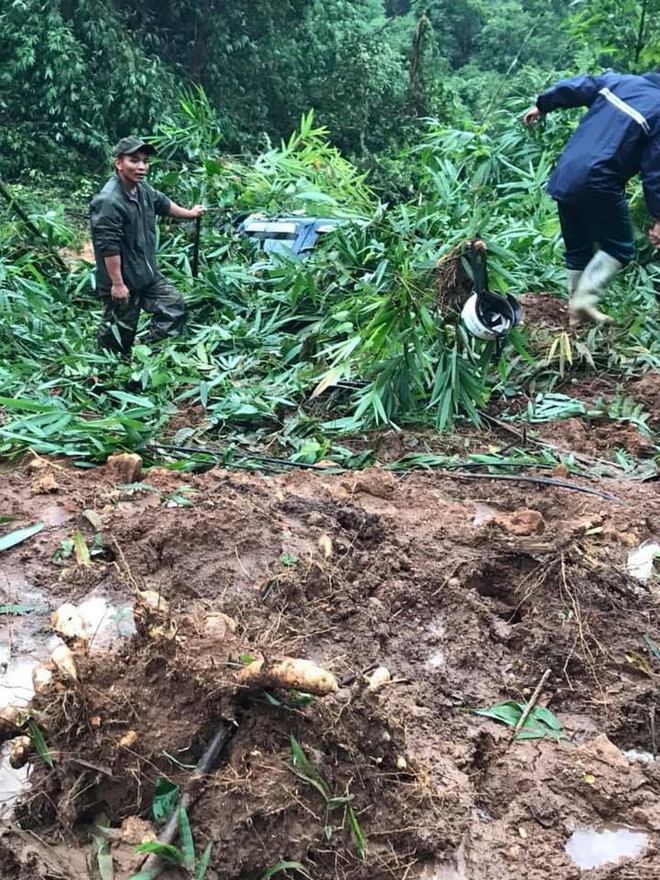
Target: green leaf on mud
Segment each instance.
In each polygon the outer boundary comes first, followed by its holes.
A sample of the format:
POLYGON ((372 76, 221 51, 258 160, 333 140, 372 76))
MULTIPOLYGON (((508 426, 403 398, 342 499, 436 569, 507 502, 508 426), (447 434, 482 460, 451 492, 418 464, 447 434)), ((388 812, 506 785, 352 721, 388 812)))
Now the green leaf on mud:
POLYGON ((163 860, 173 864, 181 864, 182 860, 181 852, 173 845, 161 843, 157 841, 148 841, 134 847, 134 853, 152 853, 163 860))
POLYGON ((194 880, 203 880, 209 865, 213 844, 211 841, 205 849, 196 870, 194 880))
POLYGON ((306 870, 304 866, 300 862, 292 861, 282 861, 268 869, 260 876, 259 880, 268 880, 280 873, 287 871, 295 871, 309 880, 311 880, 310 874, 306 870))
POLYGON ((524 710, 524 705, 514 701, 509 701, 487 708, 480 708, 469 710, 474 714, 490 718, 513 727, 517 724, 524 710))
MULTIPOLYGON (((551 711, 544 707, 534 707, 529 714, 522 728, 515 736, 515 740, 522 740, 548 738, 557 740, 563 738, 562 725, 551 711)), ((525 710, 526 704, 513 701, 508 701, 488 708, 469 710, 474 714, 490 718, 513 728, 517 725, 525 710)))
POLYGON ((660 660, 660 649, 655 641, 647 634, 643 634, 643 640, 645 644, 650 652, 655 658, 660 660))
POLYGON ((54 764, 51 755, 42 733, 35 721, 31 720, 29 723, 29 733, 36 750, 38 754, 47 765, 49 768, 54 769, 54 764))
POLYGON ((74 545, 74 552, 77 564, 81 566, 87 566, 91 564, 90 552, 84 537, 80 531, 76 529, 72 533, 74 545))
POLYGON ((300 558, 292 554, 284 553, 280 557, 280 562, 285 566, 289 567, 293 566, 297 564, 300 558))
POLYGON ((176 808, 179 796, 179 787, 163 778, 160 778, 156 780, 154 797, 152 805, 152 812, 154 819, 157 823, 162 824, 166 822, 172 814, 176 808))
POLYGON ((359 823, 353 807, 349 804, 347 807, 347 814, 351 831, 359 857, 364 861, 366 858, 366 843, 359 823))
POLYGON ((160 865, 151 869, 145 870, 131 876, 128 880, 153 880, 161 874, 161 870, 160 865))
POLYGON ((37 611, 46 610, 46 605, 15 604, 4 604, 0 606, 0 615, 11 615, 22 616, 37 611))
POLYGON ((96 858, 99 875, 102 880, 114 880, 114 869, 112 857, 110 854, 108 841, 99 836, 95 836, 93 839, 97 849, 96 854, 96 858))
POLYGON ((179 830, 181 841, 181 847, 183 863, 191 872, 195 870, 195 862, 196 864, 194 845, 191 828, 188 816, 184 807, 179 807, 178 812, 178 818, 179 830))
POLYGON ((44 527, 44 523, 40 522, 15 531, 0 537, 0 551, 6 550, 24 541, 41 531, 44 527))
POLYGON ((310 762, 300 744, 292 734, 290 740, 293 768, 295 773, 317 789, 327 803, 330 799, 329 787, 327 783, 316 769, 310 762))

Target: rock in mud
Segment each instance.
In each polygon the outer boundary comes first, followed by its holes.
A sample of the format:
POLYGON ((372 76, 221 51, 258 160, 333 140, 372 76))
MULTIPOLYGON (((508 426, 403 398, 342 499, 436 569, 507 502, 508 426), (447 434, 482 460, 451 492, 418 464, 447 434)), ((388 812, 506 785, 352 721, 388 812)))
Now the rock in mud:
POLYGON ((58 491, 60 487, 51 472, 47 472, 39 475, 32 480, 30 486, 30 490, 33 495, 54 493, 58 491))
POLYGON ((594 759, 615 769, 627 772, 630 768, 630 764, 618 747, 611 742, 605 734, 600 735, 578 747, 577 753, 581 758, 594 759))
POLYGON ((141 478, 142 464, 142 460, 139 455, 132 453, 120 453, 108 457, 106 464, 106 470, 116 483, 127 484, 138 482, 141 478))
POLYGON ((118 742, 118 746, 121 748, 131 748, 137 743, 138 739, 138 735, 136 731, 131 729, 127 733, 122 736, 118 742))
POLYGON ((158 592, 151 590, 138 590, 137 593, 138 599, 141 604, 150 610, 154 611, 158 611, 164 614, 169 613, 169 604, 165 598, 158 592))
POLYGON ((14 706, 5 706, 0 712, 0 742, 2 742, 16 736, 19 731, 19 709, 14 706))
POLYGON ((530 536, 543 533, 545 529, 545 522, 541 513, 537 511, 529 509, 522 509, 517 511, 502 514, 494 518, 492 522, 510 534, 516 536, 530 536))
POLYGON ((158 838, 156 832, 152 823, 137 816, 130 816, 122 821, 120 829, 114 829, 109 839, 120 841, 129 845, 136 846, 146 842, 154 841, 158 838))
POLYGON ((206 635, 215 640, 222 641, 226 638, 228 634, 232 634, 236 632, 237 624, 235 620, 222 612, 209 613, 204 622, 204 627, 206 635))
POLYGON ((73 652, 65 645, 60 645, 52 651, 51 658, 57 669, 63 676, 78 681, 78 675, 73 652))
POLYGON ((37 664, 32 671, 32 682, 35 693, 40 694, 47 690, 53 682, 53 671, 48 664, 37 664))
POLYGON ((379 690, 391 681, 391 673, 386 667, 380 666, 373 671, 368 677, 368 690, 373 691, 379 690))

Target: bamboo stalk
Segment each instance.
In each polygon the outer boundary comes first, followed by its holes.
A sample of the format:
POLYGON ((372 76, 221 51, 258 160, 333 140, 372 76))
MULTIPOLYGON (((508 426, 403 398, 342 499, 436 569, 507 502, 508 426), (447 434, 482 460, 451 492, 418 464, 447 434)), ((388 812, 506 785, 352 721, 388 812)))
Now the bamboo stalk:
POLYGON ((192 277, 197 279, 199 272, 199 256, 200 244, 201 224, 202 218, 200 214, 195 220, 195 227, 193 244, 192 267, 192 277))

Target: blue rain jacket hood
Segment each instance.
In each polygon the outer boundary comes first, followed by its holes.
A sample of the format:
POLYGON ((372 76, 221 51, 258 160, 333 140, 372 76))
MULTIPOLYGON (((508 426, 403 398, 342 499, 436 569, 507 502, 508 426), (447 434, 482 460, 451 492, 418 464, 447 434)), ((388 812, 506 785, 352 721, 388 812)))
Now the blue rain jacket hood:
POLYGON ((574 204, 589 196, 623 194, 627 181, 636 174, 640 174, 648 209, 653 218, 660 219, 660 75, 653 73, 642 75, 622 75, 609 73, 598 76, 581 76, 561 81, 537 98, 537 108, 545 114, 556 109, 585 106, 589 108, 566 146, 548 183, 548 193, 558 200, 574 204))

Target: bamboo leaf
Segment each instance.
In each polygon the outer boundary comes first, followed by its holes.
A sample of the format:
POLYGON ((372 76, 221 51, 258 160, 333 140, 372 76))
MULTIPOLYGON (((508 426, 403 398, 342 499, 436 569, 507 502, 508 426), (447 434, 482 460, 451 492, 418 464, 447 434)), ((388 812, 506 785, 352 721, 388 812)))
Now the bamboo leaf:
POLYGON ((154 819, 158 824, 162 824, 168 820, 176 808, 179 795, 179 787, 165 779, 160 778, 156 780, 154 796, 152 804, 152 811, 154 819))
POLYGON ((203 880, 209 865, 213 844, 211 841, 206 847, 199 862, 195 875, 195 880, 203 880))
POLYGON ((186 810, 182 807, 178 808, 178 820, 181 842, 182 862, 190 871, 194 871, 196 861, 193 837, 189 820, 186 810))
POLYGON ((44 523, 40 522, 30 526, 17 530, 0 537, 0 551, 6 550, 26 540, 41 531, 44 527, 44 523))
POLYGON ((74 545, 74 552, 77 563, 81 566, 87 566, 91 564, 91 556, 84 537, 80 531, 76 529, 72 533, 74 545))
POLYGON ((107 840, 100 836, 94 836, 93 840, 97 848, 96 855, 97 866, 101 880, 114 880, 114 871, 113 860, 109 850, 109 845, 107 840))
POLYGON ((159 858, 172 864, 181 864, 183 860, 182 853, 174 845, 162 843, 158 841, 147 841, 134 847, 134 852, 138 854, 142 853, 153 854, 159 857, 159 858))
POLYGON ((55 767, 47 745, 40 729, 34 720, 30 720, 28 726, 30 736, 37 752, 47 766, 52 769, 55 767))

